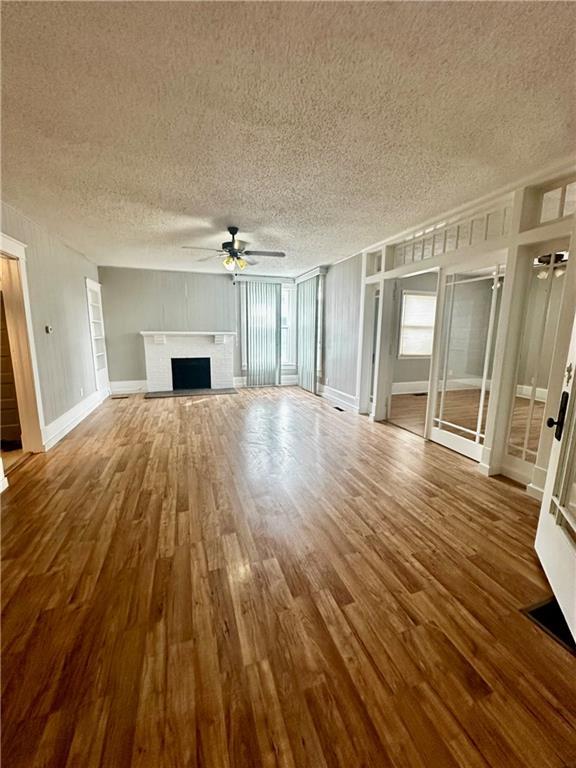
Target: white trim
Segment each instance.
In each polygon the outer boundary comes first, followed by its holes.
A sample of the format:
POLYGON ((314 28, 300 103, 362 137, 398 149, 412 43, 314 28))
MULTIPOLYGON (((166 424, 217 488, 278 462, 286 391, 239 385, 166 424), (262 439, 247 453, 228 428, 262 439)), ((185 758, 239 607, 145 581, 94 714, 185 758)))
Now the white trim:
POLYGON ((1 493, 7 489, 9 485, 7 477, 4 474, 3 470, 2 469, 2 475, 0 478, 0 493, 1 493))
MULTIPOLYGON (((281 386, 293 386, 298 385, 298 378, 297 374, 281 374, 281 386)), ((236 388, 246 388, 247 376, 241 376, 239 377, 235 376, 233 381, 236 388)))
POLYGON ((49 424, 44 427, 43 431, 44 449, 48 450, 51 448, 71 431, 104 401, 108 396, 108 391, 96 391, 80 402, 49 424))
POLYGON ((526 491, 528 495, 537 500, 542 502, 544 491, 544 489, 537 486, 530 482, 526 487, 526 491))
POLYGON ((328 270, 328 266, 318 266, 310 270, 295 278, 294 283, 298 284, 306 281, 317 276, 326 274, 328 270))
POLYGON ((318 393, 321 397, 334 404, 348 411, 358 412, 358 400, 357 396, 348 394, 335 389, 326 385, 320 384, 318 388, 318 393))
MULTIPOLYGON (((529 385, 522 385, 518 384, 516 387, 516 396, 530 399, 532 392, 532 387, 529 385)), ((537 401, 546 402, 548 393, 548 389, 541 387, 537 387, 535 393, 535 400, 537 401)))
POLYGON ((42 433, 44 418, 32 320, 30 300, 27 278, 25 244, 0 232, 0 251, 8 261, 8 269, 7 274, 13 290, 8 290, 3 286, 8 333, 13 347, 11 351, 15 367, 15 383, 20 416, 23 450, 33 452, 40 452, 44 451, 42 433))
MULTIPOLYGON (((294 284, 295 282, 295 278, 291 277, 248 275, 244 274, 240 275, 239 274, 235 276, 234 281, 236 283, 261 282, 269 283, 294 284)), ((210 275, 215 273, 206 273, 210 275)))
POLYGON ((0 251, 11 257, 22 260, 26 260, 26 244, 23 243, 5 234, 0 232, 0 251))
POLYGON ((548 470, 548 469, 535 464, 533 469, 531 481, 527 487, 529 494, 541 500, 543 496, 548 470))
POLYGON ((463 269, 478 268, 485 266, 493 266, 506 263, 506 255, 510 237, 503 235, 500 239, 483 242, 467 246, 445 253, 439 254, 417 262, 413 262, 389 269, 366 278, 366 284, 377 282, 381 279, 388 280, 409 277, 435 271, 441 268, 448 274, 459 271, 463 269))
POLYGON ((481 197, 473 199, 447 211, 442 212, 434 217, 417 223, 385 239, 365 247, 352 254, 349 258, 364 252, 366 253, 376 251, 385 246, 407 238, 415 230, 424 229, 435 224, 444 219, 448 219, 468 213, 472 214, 477 212, 477 209, 489 206, 500 199, 513 194, 516 189, 537 184, 541 184, 551 179, 569 175, 576 170, 576 165, 572 156, 548 165, 543 169, 518 179, 514 182, 503 186, 481 197))
MULTIPOLYGON (((429 391, 429 380, 415 380, 417 381, 396 382, 392 384, 392 389, 391 394, 416 394, 429 391)), ((478 377, 472 377, 468 378, 460 378, 447 381, 446 391, 464 391, 480 389, 482 383, 482 379, 478 377)), ((490 391, 491 381, 487 381, 486 391, 490 391)))
MULTIPOLYGON (((368 367, 368 371, 371 375, 371 350, 368 346, 372 340, 374 322, 374 304, 367 306, 366 295, 368 288, 365 284, 365 279, 368 265, 366 253, 361 256, 361 276, 359 316, 356 367, 356 383, 355 390, 358 396, 358 409, 369 411, 370 383, 370 376, 365 376, 363 369, 365 363, 368 367)), ((375 302, 376 290, 370 294, 370 301, 375 302)))
POLYGON ((476 443, 469 439, 436 427, 432 427, 431 432, 431 439, 449 449, 466 456, 478 462, 481 460, 483 447, 482 443, 476 443))
POLYGON ((110 381, 111 395, 126 394, 131 394, 144 393, 148 391, 146 380, 123 380, 118 381, 110 381))
POLYGON ((140 331, 140 335, 145 337, 150 336, 226 336, 230 335, 235 337, 238 333, 234 331, 140 331))
POLYGON ((422 380, 418 381, 397 382, 392 384, 391 393, 392 395, 399 394, 415 394, 428 393, 429 387, 429 380, 422 380))
POLYGON ((516 456, 506 455, 503 460, 499 470, 499 474, 502 474, 527 487, 530 482, 532 477, 534 465, 516 456))

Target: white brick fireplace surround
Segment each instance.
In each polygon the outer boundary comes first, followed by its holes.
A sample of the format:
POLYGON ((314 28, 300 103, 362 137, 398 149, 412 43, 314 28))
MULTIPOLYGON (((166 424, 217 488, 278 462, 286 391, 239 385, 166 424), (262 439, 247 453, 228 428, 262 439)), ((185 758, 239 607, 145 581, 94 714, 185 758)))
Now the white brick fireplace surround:
POLYGON ((169 391, 173 389, 171 359, 180 358, 209 357, 211 369, 211 385, 213 389, 230 388, 234 387, 234 358, 235 332, 141 331, 144 340, 147 386, 147 391, 169 391))

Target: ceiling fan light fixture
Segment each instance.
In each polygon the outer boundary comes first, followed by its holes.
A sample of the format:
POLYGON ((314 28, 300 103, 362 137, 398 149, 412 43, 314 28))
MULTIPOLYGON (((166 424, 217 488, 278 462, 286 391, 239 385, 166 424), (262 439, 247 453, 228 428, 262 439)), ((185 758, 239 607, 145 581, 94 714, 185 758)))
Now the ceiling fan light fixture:
POLYGON ((226 270, 233 272, 235 268, 235 260, 233 257, 229 256, 228 257, 224 259, 222 263, 226 270))
POLYGON ((238 267, 240 270, 244 270, 248 265, 248 263, 244 258, 240 257, 236 259, 236 263, 238 267))

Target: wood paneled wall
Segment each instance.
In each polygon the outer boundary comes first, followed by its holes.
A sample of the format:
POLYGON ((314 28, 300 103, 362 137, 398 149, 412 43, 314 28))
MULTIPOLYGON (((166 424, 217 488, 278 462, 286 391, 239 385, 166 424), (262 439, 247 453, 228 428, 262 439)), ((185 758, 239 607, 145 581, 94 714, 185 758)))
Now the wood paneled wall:
POLYGON ((330 267, 325 278, 324 384, 332 388, 350 395, 355 395, 361 294, 362 282, 362 267, 361 256, 359 255, 330 267))
POLYGON ((217 275, 170 271, 105 267, 99 267, 99 279, 101 283, 110 381, 141 380, 146 379, 144 348, 140 330, 185 331, 236 331, 236 290, 229 275, 217 275))

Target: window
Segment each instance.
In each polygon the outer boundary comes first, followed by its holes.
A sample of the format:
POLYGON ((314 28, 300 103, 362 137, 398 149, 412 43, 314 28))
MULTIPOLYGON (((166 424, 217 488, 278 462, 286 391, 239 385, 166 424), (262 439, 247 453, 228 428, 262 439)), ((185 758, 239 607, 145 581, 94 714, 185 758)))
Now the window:
MULTIPOLYGON (((297 333, 296 306, 297 293, 295 284, 282 284, 281 299, 281 362, 283 367, 296 367, 297 363, 296 345, 297 333)), ((240 283, 240 335, 242 368, 246 369, 247 364, 246 359, 246 283, 240 283)))
POLYGON ((292 367, 297 365, 296 354, 296 295, 296 285, 292 284, 282 284, 281 311, 281 358, 283 367, 292 367))
POLYGON ((400 328, 398 358, 411 357, 429 357, 432 353, 432 349, 436 301, 436 294, 413 291, 403 291, 400 328))

